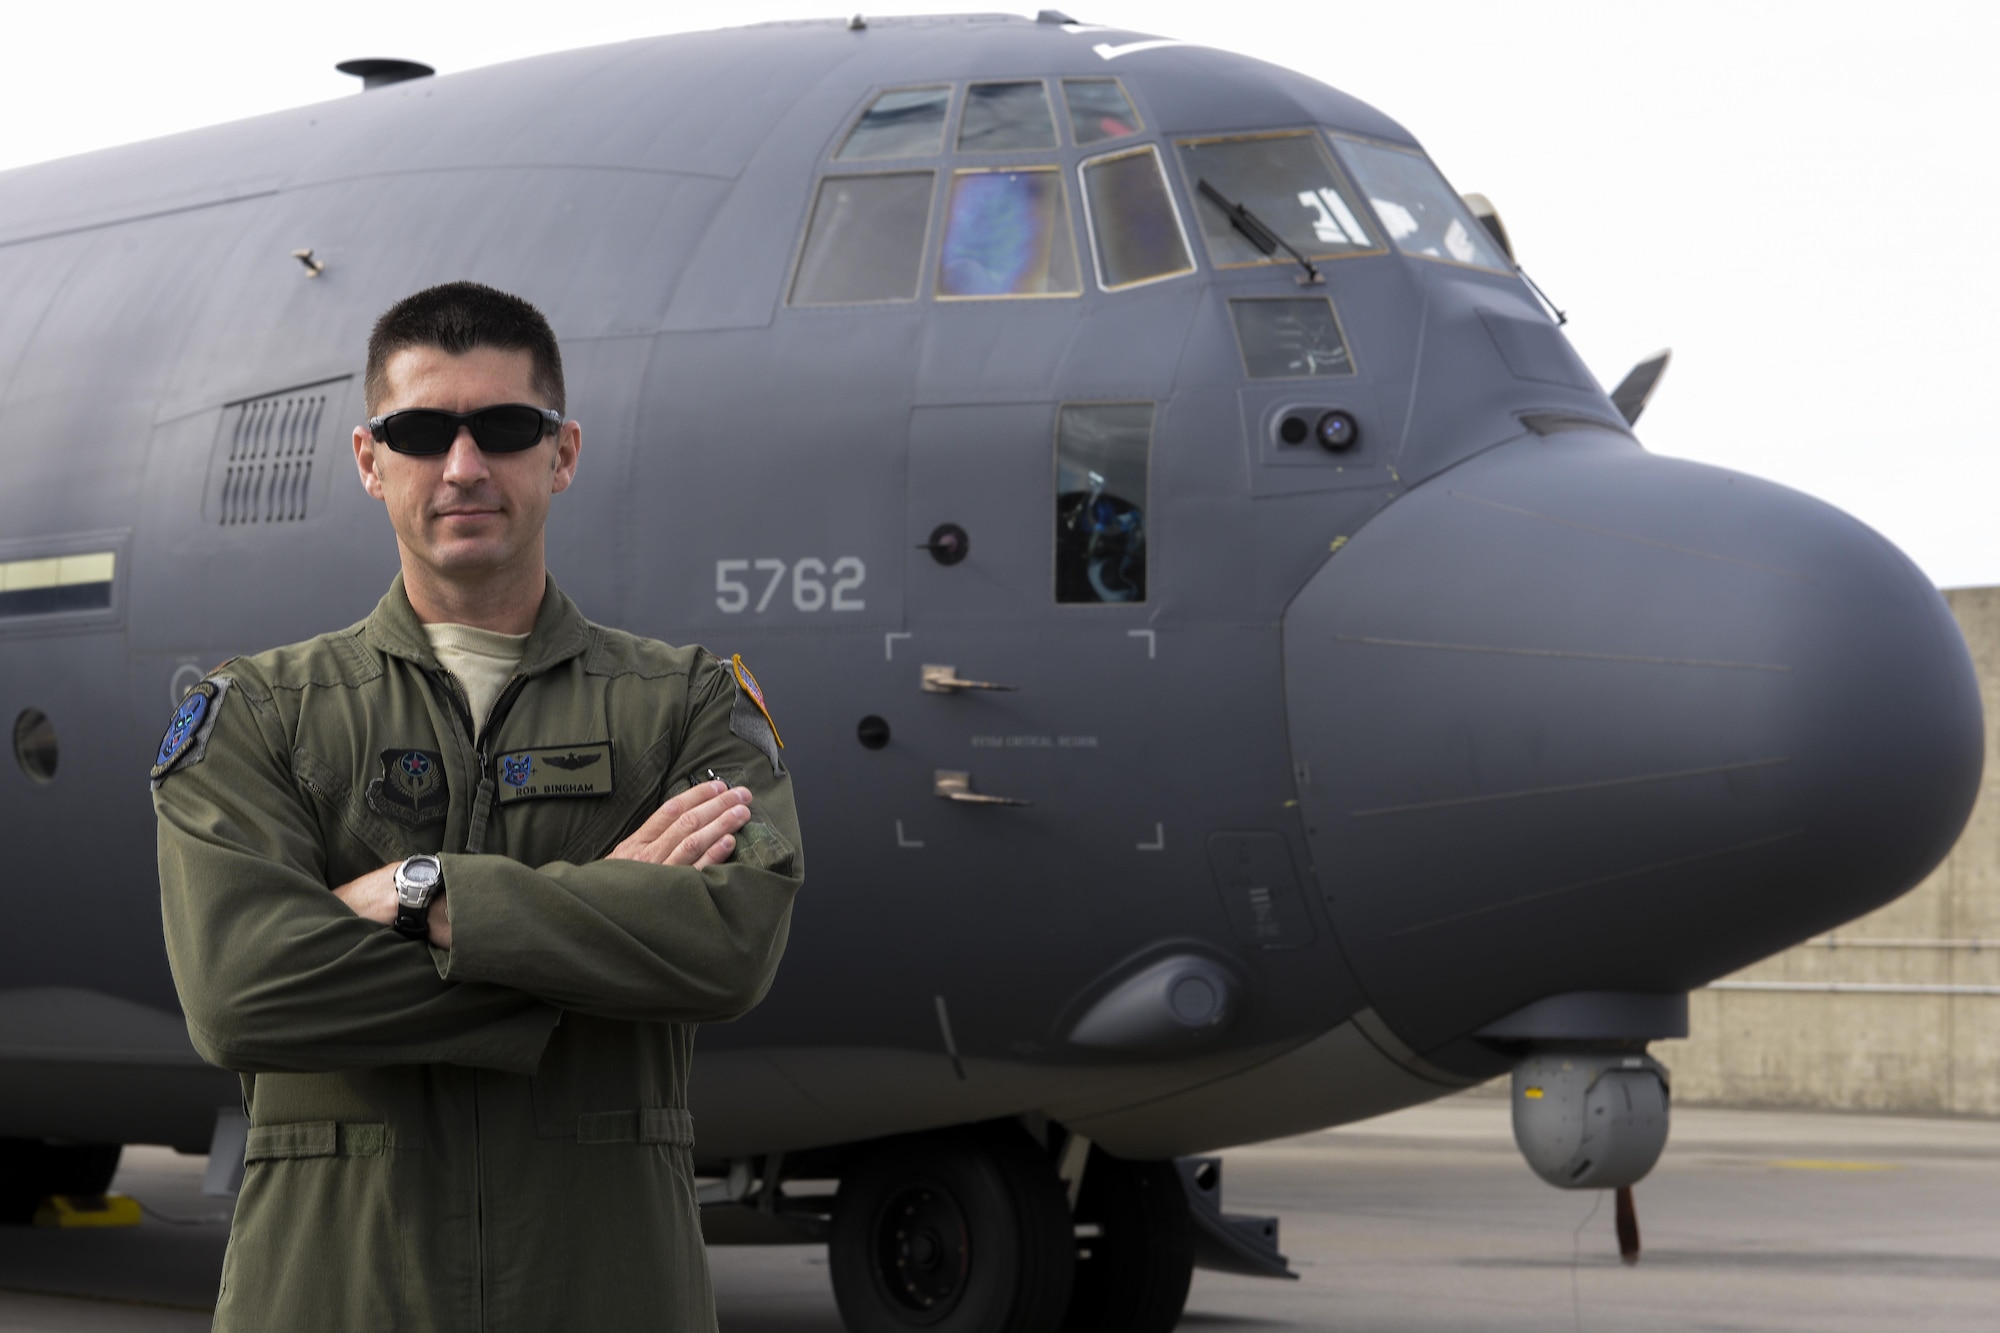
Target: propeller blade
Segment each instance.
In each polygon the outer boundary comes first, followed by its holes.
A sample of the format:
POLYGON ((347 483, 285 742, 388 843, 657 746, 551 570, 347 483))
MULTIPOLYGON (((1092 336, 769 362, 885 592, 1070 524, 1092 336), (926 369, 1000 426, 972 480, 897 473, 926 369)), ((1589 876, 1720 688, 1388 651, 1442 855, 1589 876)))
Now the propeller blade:
POLYGON ((1470 192, 1461 195, 1461 199, 1500 247, 1510 261, 1514 261, 1515 257, 1510 238, 1496 208, 1483 193, 1470 192))
POLYGON ((1629 1266, 1639 1263, 1641 1248, 1639 1231, 1631 1186, 1621 1186, 1615 1191, 1616 1207, 1616 1230, 1621 1260, 1629 1266))
POLYGON ((1671 359, 1671 349, 1664 349, 1636 364, 1611 393, 1611 401, 1629 425, 1635 424, 1650 400, 1671 359))

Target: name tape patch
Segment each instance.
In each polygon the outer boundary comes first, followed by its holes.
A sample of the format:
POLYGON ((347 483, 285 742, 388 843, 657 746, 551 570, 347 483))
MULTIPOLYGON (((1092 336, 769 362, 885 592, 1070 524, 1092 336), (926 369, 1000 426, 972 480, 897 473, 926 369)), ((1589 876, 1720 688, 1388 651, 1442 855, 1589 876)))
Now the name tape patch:
POLYGON ((537 799, 608 796, 614 791, 611 741, 604 741, 532 748, 503 753, 496 761, 496 792, 499 805, 537 799))

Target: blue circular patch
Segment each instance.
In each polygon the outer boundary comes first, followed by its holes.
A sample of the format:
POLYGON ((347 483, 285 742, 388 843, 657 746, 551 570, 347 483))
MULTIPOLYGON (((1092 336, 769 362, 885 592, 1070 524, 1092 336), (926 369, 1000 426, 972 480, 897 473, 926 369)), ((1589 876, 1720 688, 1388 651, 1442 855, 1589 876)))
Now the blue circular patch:
POLYGON ((215 691, 212 685, 204 682, 193 688, 176 710, 158 748, 154 770, 155 776, 162 774, 183 756, 193 744, 210 709, 215 691))

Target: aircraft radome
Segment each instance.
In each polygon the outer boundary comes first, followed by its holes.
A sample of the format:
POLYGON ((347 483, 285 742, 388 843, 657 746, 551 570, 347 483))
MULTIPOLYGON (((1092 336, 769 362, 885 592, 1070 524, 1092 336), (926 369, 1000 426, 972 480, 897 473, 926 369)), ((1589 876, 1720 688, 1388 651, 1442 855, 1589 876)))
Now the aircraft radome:
POLYGON ((780 24, 581 50, 439 78, 387 62, 350 98, 0 175, 0 577, 0 708, 17 721, 3 802, 9 928, 0 938, 0 1126, 15 1191, 102 1189, 123 1142, 229 1154, 237 1089, 189 1048, 162 953, 145 768, 174 699, 213 663, 360 619, 394 573, 393 541, 347 458, 367 328, 389 302, 433 281, 473 277, 536 300, 563 338, 584 468, 552 516, 550 567, 592 618, 754 662, 781 724, 811 845, 811 872, 776 989, 749 1019, 703 1032, 692 1100, 714 1239, 824 1239, 851 1328, 1164 1330, 1179 1313, 1192 1261, 1281 1273, 1274 1228, 1220 1214, 1213 1168, 1179 1157, 1374 1116, 1514 1069, 1517 1135, 1536 1172, 1570 1188, 1629 1186, 1661 1151, 1668 1097, 1646 1042, 1683 1031, 1688 990, 1898 896, 1951 847, 1980 778, 1982 718, 1966 649, 1939 595, 1888 542, 1821 502, 1751 477, 1648 454, 1632 432, 1659 363, 1607 397, 1513 265, 1497 217, 1461 202, 1403 126, 1325 85, 1251 59, 1045 15, 780 24), (989 1300, 964 1275, 1031 1269, 1047 1279, 989 1300))

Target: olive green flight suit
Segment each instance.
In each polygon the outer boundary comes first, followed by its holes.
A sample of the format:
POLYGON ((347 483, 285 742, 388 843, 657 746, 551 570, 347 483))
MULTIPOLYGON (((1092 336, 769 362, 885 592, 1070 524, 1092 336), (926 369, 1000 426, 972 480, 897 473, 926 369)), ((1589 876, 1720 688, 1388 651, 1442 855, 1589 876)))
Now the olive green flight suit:
POLYGON ((252 1126, 215 1322, 217 1331, 390 1330, 713 1330, 715 1321, 693 1187, 686 1092, 695 1023, 740 1016, 764 995, 782 952, 804 864, 791 790, 762 712, 726 662, 591 624, 551 582, 517 674, 476 734, 457 684, 439 666, 398 579, 368 619, 346 630, 228 664, 209 679, 208 728, 154 778, 166 945, 193 1042, 207 1060, 241 1073, 252 1126), (600 859, 672 794, 713 772, 752 789, 752 817, 728 862, 703 870, 600 859), (453 949, 430 948, 353 914, 328 889, 418 852, 440 853, 453 949), (530 799, 523 757, 560 779, 530 799))

